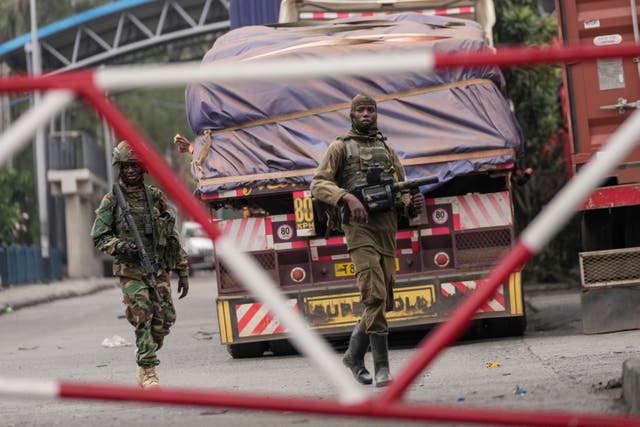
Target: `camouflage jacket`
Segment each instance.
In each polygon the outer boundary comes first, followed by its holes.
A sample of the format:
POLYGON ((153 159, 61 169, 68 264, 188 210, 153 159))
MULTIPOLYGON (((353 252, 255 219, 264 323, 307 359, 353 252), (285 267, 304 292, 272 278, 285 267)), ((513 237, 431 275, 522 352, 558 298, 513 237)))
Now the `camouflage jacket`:
MULTIPOLYGON (((177 231, 175 214, 164 195, 158 188, 145 185, 146 190, 150 194, 153 206, 152 210, 155 238, 144 237, 151 233, 145 233, 140 211, 136 206, 146 205, 145 191, 139 188, 129 188, 120 181, 119 183, 143 241, 152 263, 156 263, 159 272, 173 270, 180 276, 188 276, 187 255, 180 243, 179 235, 177 231)), ((118 244, 122 242, 133 242, 132 238, 125 225, 124 215, 113 192, 109 192, 103 198, 96 212, 96 217, 90 234, 96 247, 103 252, 114 257, 113 268, 114 275, 139 279, 145 275, 140 260, 129 258, 117 250, 118 244)))

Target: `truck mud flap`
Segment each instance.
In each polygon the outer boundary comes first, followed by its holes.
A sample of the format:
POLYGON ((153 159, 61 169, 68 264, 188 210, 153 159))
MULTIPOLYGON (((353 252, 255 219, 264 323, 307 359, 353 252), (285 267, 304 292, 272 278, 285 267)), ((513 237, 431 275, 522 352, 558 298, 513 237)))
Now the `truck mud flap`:
POLYGON ((638 266, 640 262, 640 247, 588 252, 579 253, 582 285, 581 304, 583 330, 584 334, 593 334, 635 329, 640 329, 640 313, 637 308, 640 304, 640 270, 638 266))
MULTIPOLYGON (((387 313, 390 329, 397 329, 427 325, 443 322, 466 296, 484 283, 483 279, 471 280, 465 277, 465 280, 449 280, 442 282, 418 280, 402 284, 394 288, 394 310, 387 313)), ((287 303, 293 309, 302 313, 311 327, 323 335, 331 336, 348 334, 357 320, 361 317, 364 307, 360 302, 360 294, 352 289, 312 291, 287 295, 287 303)), ((218 299, 217 304, 221 343, 265 341, 284 338, 287 330, 260 302, 245 298, 224 297, 218 299)), ((493 298, 483 305, 478 311, 477 318, 492 318, 518 316, 524 316, 522 289, 519 272, 511 275, 509 281, 499 288, 493 298)))

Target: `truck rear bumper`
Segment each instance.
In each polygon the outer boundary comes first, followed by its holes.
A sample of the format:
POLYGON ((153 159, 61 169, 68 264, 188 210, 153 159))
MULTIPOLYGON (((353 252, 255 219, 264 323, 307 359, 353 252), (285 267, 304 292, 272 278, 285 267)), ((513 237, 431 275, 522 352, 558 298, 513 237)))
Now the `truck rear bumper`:
MULTIPOLYGON (((482 275, 478 277, 449 278, 445 282, 430 278, 416 279, 396 284, 394 291, 394 310, 387 313, 390 328, 394 330, 438 323, 446 320, 465 296, 483 284, 482 275)), ((312 329, 323 335, 330 336, 347 335, 361 315, 364 307, 360 302, 360 294, 353 288, 335 289, 286 293, 287 302, 291 308, 303 314, 312 329)), ((244 342, 267 341, 286 337, 286 328, 259 302, 247 297, 222 296, 217 298, 217 306, 221 343, 226 344, 244 342)), ((501 286, 492 299, 482 306, 477 314, 477 318, 492 318, 524 315, 523 300, 520 272, 511 274, 509 281, 501 286)))

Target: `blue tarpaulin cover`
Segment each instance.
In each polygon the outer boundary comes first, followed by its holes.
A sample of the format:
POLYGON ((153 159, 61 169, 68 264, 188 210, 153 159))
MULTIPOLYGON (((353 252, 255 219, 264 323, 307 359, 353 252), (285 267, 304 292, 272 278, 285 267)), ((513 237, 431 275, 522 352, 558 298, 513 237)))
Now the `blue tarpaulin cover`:
MULTIPOLYGON (((512 152, 501 155, 406 167, 408 178, 438 174, 441 182, 475 171, 487 164, 512 163, 523 147, 522 131, 502 94, 504 82, 498 67, 486 66, 439 70, 435 72, 375 75, 365 78, 330 78, 284 82, 256 82, 237 84, 191 84, 186 89, 187 118, 196 137, 192 169, 199 191, 204 194, 247 186, 247 181, 219 184, 216 178, 315 168, 329 144, 350 129, 349 108, 351 99, 361 91, 378 98, 378 127, 402 158, 411 159, 510 148, 512 152), (204 130, 212 130, 209 144, 204 130)), ((453 18, 407 13, 386 16, 340 19, 316 26, 286 27, 250 26, 233 30, 219 38, 201 61, 207 64, 282 58, 318 58, 376 52, 384 62, 386 53, 433 49, 437 51, 476 52, 487 48, 480 26, 475 22, 453 18)), ((311 175, 280 180, 309 183, 311 175)), ((251 185, 268 183, 260 180, 251 185)))

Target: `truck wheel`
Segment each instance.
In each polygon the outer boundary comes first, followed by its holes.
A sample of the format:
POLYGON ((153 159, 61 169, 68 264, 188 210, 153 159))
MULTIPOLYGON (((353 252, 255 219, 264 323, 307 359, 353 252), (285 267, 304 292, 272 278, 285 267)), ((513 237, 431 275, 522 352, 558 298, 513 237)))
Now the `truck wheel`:
POLYGON ((283 356, 294 355, 298 354, 297 349, 291 344, 289 340, 285 339, 277 340, 271 341, 269 345, 274 356, 283 356))
POLYGON ((493 338, 516 337, 523 336, 526 329, 526 316, 524 316, 484 319, 482 321, 483 335, 493 338))
POLYGON ((253 343, 247 343, 231 344, 227 345, 227 350, 231 357, 235 359, 244 358, 261 357, 266 349, 268 345, 264 342, 257 342, 253 343))
POLYGON ((598 209, 600 210, 584 211, 582 216, 581 225, 582 251, 592 251, 605 250, 614 248, 614 216, 606 209, 598 209))

